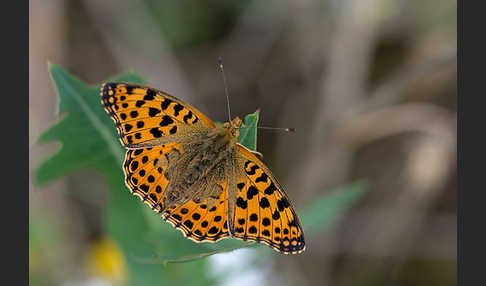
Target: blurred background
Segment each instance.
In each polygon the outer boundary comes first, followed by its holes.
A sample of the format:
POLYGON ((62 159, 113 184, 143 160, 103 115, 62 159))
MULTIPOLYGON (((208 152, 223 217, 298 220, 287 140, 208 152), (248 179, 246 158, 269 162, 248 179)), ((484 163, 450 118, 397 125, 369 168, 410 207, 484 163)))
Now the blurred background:
MULTIPOLYGON (((58 64, 87 83, 96 84, 123 71, 134 71, 145 77, 148 85, 165 91, 195 106, 215 121, 227 121, 223 83, 217 68, 218 56, 223 58, 230 91, 230 102, 233 116, 242 116, 261 108, 260 126, 295 127, 296 133, 259 130, 257 150, 264 154, 264 160, 285 188, 299 212, 319 196, 358 180, 366 180, 368 191, 343 214, 332 227, 305 236, 308 248, 302 255, 274 255, 262 266, 252 267, 252 261, 261 249, 244 249, 212 256, 197 262, 195 274, 216 277, 214 285, 394 285, 456 285, 456 184, 457 36, 456 0, 409 1, 361 0, 290 0, 170 1, 154 0, 116 1, 30 0, 29 97, 30 179, 39 165, 59 149, 59 144, 35 144, 38 136, 57 121, 57 96, 47 69, 47 61, 58 64)), ((30 225, 29 254, 30 285, 120 285, 129 281, 123 255, 105 234, 103 216, 108 197, 104 178, 92 170, 82 170, 40 188, 31 183, 29 193, 30 225)), ((176 280, 165 280, 159 285, 183 285, 176 280)))

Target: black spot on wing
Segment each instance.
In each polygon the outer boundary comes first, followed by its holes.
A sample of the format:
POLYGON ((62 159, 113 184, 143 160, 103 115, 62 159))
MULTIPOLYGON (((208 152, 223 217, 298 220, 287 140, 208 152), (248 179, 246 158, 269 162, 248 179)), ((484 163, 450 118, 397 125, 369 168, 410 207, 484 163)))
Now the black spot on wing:
POLYGON ((244 171, 249 175, 253 175, 255 174, 257 169, 258 169, 260 168, 256 165, 255 165, 251 167, 249 171, 247 170, 244 171))
POLYGON ((155 94, 156 94, 154 90, 150 89, 148 89, 145 96, 144 95, 144 100, 153 100, 155 96, 155 94))
POLYGON ((260 177, 258 177, 255 181, 256 183, 261 182, 267 182, 268 177, 266 173, 262 173, 260 177))
POLYGON ((162 127, 167 126, 173 123, 174 123, 174 121, 170 116, 166 115, 164 115, 160 123, 161 128, 162 127))
POLYGON ((131 164, 131 170, 134 171, 138 168, 138 161, 133 161, 131 164))
POLYGON ((259 195, 258 194, 258 188, 257 190, 254 186, 250 186, 248 189, 247 194, 247 199, 250 200, 254 197, 253 196, 259 195))
POLYGON ((261 208, 266 209, 264 208, 270 207, 270 204, 267 198, 263 197, 260 201, 260 203, 259 203, 261 208))
POLYGON ((250 163, 253 163, 250 161, 246 161, 245 164, 244 168, 245 166, 245 170, 246 169, 250 163))
POLYGON ((133 143, 133 140, 131 135, 128 135, 126 138, 128 143, 130 144, 133 143))
POLYGON ((184 220, 184 225, 190 229, 192 229, 193 225, 193 224, 190 220, 186 220, 185 222, 184 220))
POLYGON ((267 226, 269 226, 271 223, 269 219, 268 218, 264 218, 262 221, 262 225, 267 226))
POLYGON ((182 105, 178 104, 177 103, 174 107, 174 116, 178 116, 180 111, 184 109, 184 107, 182 105))
POLYGON ((265 189, 264 193, 268 195, 272 195, 277 189, 273 182, 271 182, 271 184, 265 189))
POLYGON ((133 90, 135 88, 132 86, 127 85, 126 87, 125 85, 126 91, 126 93, 129 94, 133 94, 133 90))
POLYGON ((246 183, 240 182, 242 183, 238 183, 237 186, 237 187, 240 191, 244 188, 245 184, 246 183))
POLYGON ((280 218, 280 214, 278 210, 275 210, 272 216, 272 217, 274 220, 278 220, 280 218))
POLYGON ((144 184, 141 184, 139 188, 145 193, 147 193, 149 189, 149 186, 144 184))
POLYGON ((192 117, 192 112, 190 111, 189 110, 188 114, 183 117, 183 121, 188 124, 189 122, 188 123, 189 119, 193 118, 192 117))
POLYGON ((290 205, 288 201, 285 197, 282 197, 281 199, 277 201, 277 206, 279 211, 283 211, 284 209, 289 207, 290 205))
POLYGON ((166 110, 172 101, 169 99, 165 98, 161 105, 162 110, 166 110))
POLYGON ((154 137, 158 138, 162 137, 163 133, 162 131, 157 128, 152 128, 150 131, 150 132, 154 137))
POLYGON ((161 112, 161 110, 156 108, 150 107, 149 110, 149 116, 152 117, 156 116, 157 114, 161 112))
POLYGON ((247 207, 247 201, 242 198, 243 197, 238 197, 236 201, 236 205, 241 208, 244 209, 248 208, 247 207))

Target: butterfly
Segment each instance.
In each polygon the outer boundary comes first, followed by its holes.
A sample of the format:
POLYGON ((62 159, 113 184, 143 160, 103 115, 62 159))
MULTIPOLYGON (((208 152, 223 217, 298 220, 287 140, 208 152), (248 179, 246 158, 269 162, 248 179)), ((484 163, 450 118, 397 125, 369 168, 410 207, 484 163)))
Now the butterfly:
POLYGON ((305 248, 303 229, 296 212, 288 197, 272 173, 252 152, 237 142, 239 131, 242 121, 238 116, 219 127, 210 119, 192 106, 164 92, 139 84, 109 82, 101 86, 101 102, 115 123, 121 143, 127 149, 123 167, 127 187, 153 210, 161 214, 162 218, 183 233, 185 237, 197 242, 214 242, 231 237, 242 240, 263 243, 282 253, 293 254, 303 252, 305 248))

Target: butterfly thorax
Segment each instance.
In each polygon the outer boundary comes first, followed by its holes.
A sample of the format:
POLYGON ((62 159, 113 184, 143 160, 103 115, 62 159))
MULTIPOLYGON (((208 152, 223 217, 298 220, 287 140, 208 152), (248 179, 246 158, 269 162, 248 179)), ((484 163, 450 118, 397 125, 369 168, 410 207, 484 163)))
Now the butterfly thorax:
POLYGON ((184 153, 177 157, 177 159, 170 162, 166 174, 171 183, 168 189, 167 206, 189 200, 193 200, 198 201, 202 198, 218 198, 223 190, 223 186, 215 184, 214 182, 220 182, 226 176, 224 171, 231 162, 239 133, 238 129, 241 125, 241 120, 237 117, 230 122, 226 122, 222 126, 215 128, 195 142, 184 145, 184 153))

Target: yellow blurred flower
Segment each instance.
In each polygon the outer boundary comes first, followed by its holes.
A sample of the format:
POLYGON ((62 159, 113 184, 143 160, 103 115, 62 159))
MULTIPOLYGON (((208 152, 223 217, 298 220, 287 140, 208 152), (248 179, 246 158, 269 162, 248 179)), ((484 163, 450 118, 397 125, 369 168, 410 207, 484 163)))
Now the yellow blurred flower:
POLYGON ((86 259, 86 264, 89 275, 117 284, 123 283, 126 279, 127 272, 123 255, 117 244, 111 239, 107 237, 103 237, 92 245, 91 249, 88 251, 86 259))

